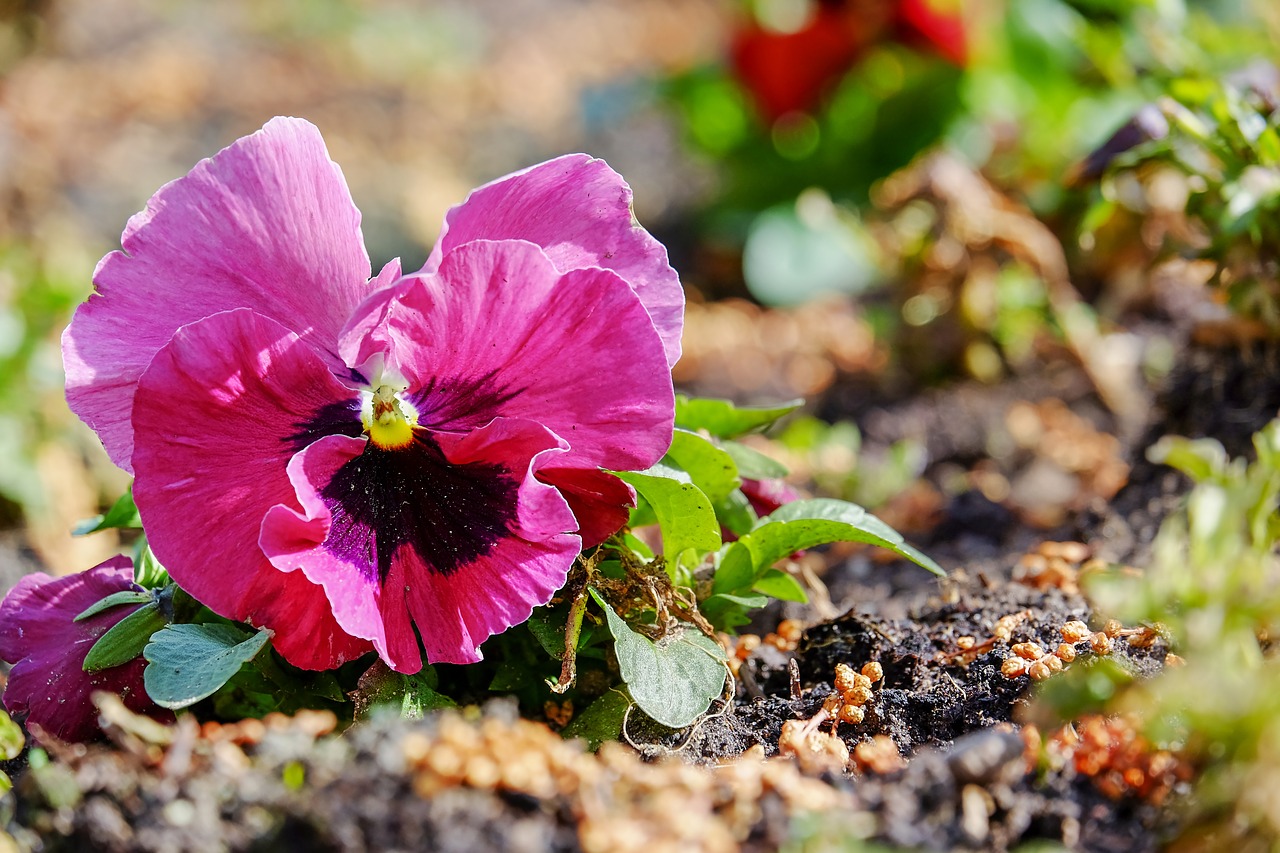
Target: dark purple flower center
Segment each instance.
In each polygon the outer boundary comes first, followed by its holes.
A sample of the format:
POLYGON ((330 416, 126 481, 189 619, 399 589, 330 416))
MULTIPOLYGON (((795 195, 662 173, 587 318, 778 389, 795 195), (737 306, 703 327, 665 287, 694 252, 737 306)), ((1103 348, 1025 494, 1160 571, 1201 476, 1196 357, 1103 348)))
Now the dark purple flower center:
POLYGON ((308 420, 294 423, 295 431, 284 438, 285 442, 295 452, 302 450, 319 439, 331 435, 346 435, 350 437, 359 437, 365 432, 361 419, 361 404, 358 398, 348 401, 329 403, 320 409, 308 420))
POLYGON ((431 570, 447 575, 488 552, 500 538, 507 536, 516 515, 519 483, 503 465, 479 463, 451 464, 425 430, 415 428, 413 442, 402 448, 387 450, 369 441, 360 455, 341 466, 319 495, 331 514, 331 528, 323 547, 335 556, 358 567, 366 579, 385 581, 397 549, 410 546, 431 570))

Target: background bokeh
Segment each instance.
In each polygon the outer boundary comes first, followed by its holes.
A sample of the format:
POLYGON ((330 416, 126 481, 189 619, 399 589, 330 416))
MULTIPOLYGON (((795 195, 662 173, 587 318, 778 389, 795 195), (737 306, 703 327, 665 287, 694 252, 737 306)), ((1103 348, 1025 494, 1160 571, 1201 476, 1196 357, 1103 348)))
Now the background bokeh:
MULTIPOLYGON (((562 152, 582 150, 607 159, 635 188, 637 217, 667 244, 691 296, 685 357, 675 374, 682 388, 749 401, 807 396, 830 418, 849 413, 858 394, 878 399, 962 375, 990 382, 1017 371, 1054 307, 1054 260, 1037 253, 1033 222, 1071 223, 1085 216, 1091 199, 1065 181, 1072 167, 1175 79, 1215 79, 1277 52, 1280 8, 1269 0, 755 0, 279 0, 0 0, 0 565, 9 577, 39 565, 59 574, 87 567, 117 548, 110 536, 70 539, 73 522, 100 511, 128 484, 62 402, 58 337, 75 306, 89 294, 96 260, 115 247, 125 222, 158 187, 278 113, 302 116, 319 125, 359 204, 374 268, 398 255, 413 269, 426 257, 445 211, 477 184, 562 152), (951 185, 970 222, 997 208, 1019 216, 993 256, 993 234, 936 234, 951 185), (929 151, 947 152, 929 171, 885 180, 929 151), (954 190, 952 173, 977 182, 954 190)), ((1102 314, 1122 312, 1147 256, 1078 262, 1070 245, 1063 257, 1078 290, 1102 314)), ((867 487, 884 494, 919 465, 901 447, 867 487)), ((856 454, 857 436, 823 434, 810 442, 856 454)))

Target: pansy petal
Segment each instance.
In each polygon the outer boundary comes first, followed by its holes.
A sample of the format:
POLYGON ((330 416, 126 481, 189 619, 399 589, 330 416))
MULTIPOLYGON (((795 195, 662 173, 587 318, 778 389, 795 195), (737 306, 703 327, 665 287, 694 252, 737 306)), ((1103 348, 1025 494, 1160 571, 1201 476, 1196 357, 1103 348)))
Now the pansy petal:
POLYGON ((388 306, 412 281, 402 278, 401 265, 398 258, 385 265, 380 274, 370 281, 369 295, 354 309, 341 333, 339 343, 339 354, 345 363, 367 383, 374 382, 385 358, 387 344, 383 330, 388 306))
POLYGON ((122 238, 123 249, 102 259, 93 277, 98 292, 79 308, 63 337, 68 403, 98 434, 113 461, 130 471, 134 437, 129 418, 138 381, 151 359, 179 327, 216 313, 244 307, 280 321, 325 355, 330 370, 345 370, 337 354, 337 338, 352 309, 367 295, 370 269, 360 230, 360 219, 338 166, 330 160, 317 128, 301 119, 277 118, 156 192, 144 210, 129 221, 122 238))
POLYGON ((604 162, 581 153, 563 156, 506 176, 474 190, 463 203, 451 209, 424 272, 438 268, 444 256, 459 246, 475 240, 525 240, 540 245, 561 272, 598 266, 616 272, 635 289, 661 336, 669 367, 679 359, 685 297, 676 272, 669 264, 666 249, 634 220, 631 190, 622 177, 604 162))
POLYGON ((571 468, 549 466, 538 471, 538 479, 557 488, 569 504, 579 523, 579 532, 584 549, 598 545, 625 525, 636 502, 633 488, 617 477, 599 469, 571 468))
POLYGON ((453 650, 430 655, 432 661, 474 660, 475 648, 483 638, 516 622, 501 622, 527 599, 529 608, 545 602, 562 583, 580 547, 573 515, 557 492, 532 476, 549 459, 564 452, 564 443, 539 424, 501 420, 463 436, 418 431, 410 447, 391 450, 340 435, 320 440, 296 456, 289 467, 302 513, 284 505, 273 508, 263 522, 261 544, 273 563, 284 571, 300 570, 325 589, 337 620, 347 632, 370 640, 392 669, 416 672, 422 664, 406 598, 415 587, 433 588, 433 578, 472 572, 472 565, 491 557, 503 563, 511 577, 467 603, 470 623, 445 625, 435 618, 416 624, 429 650, 438 646, 453 650))
POLYGON ((141 377, 132 421, 136 432, 134 496, 155 554, 181 586, 220 615, 274 629, 276 649, 291 663, 310 670, 333 667, 369 651, 369 643, 346 634, 334 620, 323 589, 298 572, 284 573, 272 566, 258 546, 261 521, 271 506, 295 501, 286 466, 296 451, 329 434, 361 435, 358 398, 330 374, 326 361, 293 332, 271 319, 242 309, 218 314, 178 330, 141 377))
POLYGON ((86 571, 57 578, 36 572, 21 579, 0 605, 0 658, 13 664, 4 693, 5 709, 62 741, 84 741, 99 735, 98 714, 91 697, 96 690, 117 693, 130 710, 171 721, 172 714, 155 706, 143 689, 142 672, 146 662, 142 658, 90 674, 82 670, 86 655, 107 630, 137 609, 138 605, 113 607, 76 623, 76 616, 111 593, 140 589, 133 582, 132 562, 127 556, 114 557, 86 571))
MULTIPOLYGON (((384 581, 374 566, 352 558, 350 552, 375 543, 378 526, 333 525, 334 513, 343 514, 342 501, 328 500, 321 492, 358 460, 366 449, 379 453, 365 440, 333 435, 314 443, 290 460, 289 472, 302 512, 284 504, 272 507, 263 520, 260 539, 262 550, 276 567, 283 571, 301 571, 308 579, 324 588, 336 620, 347 633, 371 641, 381 657, 397 670, 415 672, 420 666, 417 640, 408 622, 408 613, 402 607, 393 609, 400 619, 387 625, 380 605, 384 581), (333 531, 334 541, 326 541, 333 531)), ((387 487, 369 478, 368 488, 387 487)))
POLYGON ((570 444, 569 454, 556 462, 559 467, 634 469, 651 466, 669 449, 674 415, 674 394, 661 343, 635 293, 616 274, 600 268, 559 273, 538 247, 524 241, 476 241, 447 253, 435 275, 421 277, 388 306, 386 332, 391 344, 389 359, 409 383, 409 397, 424 426, 445 430, 475 429, 496 417, 522 418, 545 425, 570 444))
POLYGON ((529 448, 551 436, 535 425, 504 419, 464 435, 442 433, 434 436, 447 460, 457 466, 492 465, 522 475, 515 514, 506 522, 512 535, 496 539, 490 548, 444 570, 429 553, 416 548, 399 551, 405 583, 394 588, 401 591, 420 634, 429 662, 470 663, 481 659, 479 647, 488 637, 527 620, 534 607, 545 604, 565 582, 573 561, 581 551, 581 539, 571 532, 578 526, 567 504, 555 489, 536 480, 536 471, 544 462, 563 458, 556 449, 545 451, 527 463, 529 448))

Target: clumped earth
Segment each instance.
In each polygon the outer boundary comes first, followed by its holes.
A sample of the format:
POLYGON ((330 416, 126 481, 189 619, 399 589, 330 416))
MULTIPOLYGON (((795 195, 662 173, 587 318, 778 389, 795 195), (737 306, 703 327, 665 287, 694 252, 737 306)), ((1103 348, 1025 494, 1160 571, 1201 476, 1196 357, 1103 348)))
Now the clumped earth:
MULTIPOLYGON (((1189 775, 1171 755, 1154 750, 1118 720, 1084 720, 1068 731, 1028 717, 1033 679, 1022 673, 1035 661, 1083 668, 1103 659, 1141 678, 1172 662, 1165 640, 1153 632, 1099 624, 1075 582, 1093 557, 1142 567, 1159 524, 1188 488, 1181 476, 1145 460, 1143 450, 1162 434, 1217 437, 1232 454, 1248 454, 1250 437, 1280 409, 1277 353, 1267 348, 1216 350, 1192 347, 1155 391, 1149 419, 1114 445, 1116 461, 1129 467, 1124 486, 1112 495, 1087 497, 1050 529, 972 489, 929 511, 919 541, 951 574, 940 583, 911 566, 883 563, 870 551, 830 552, 823 580, 831 599, 824 607, 774 606, 757 621, 761 635, 777 629, 783 616, 809 624, 800 637, 771 635, 757 645, 739 643, 734 697, 687 731, 671 731, 632 715, 620 742, 592 754, 501 702, 415 721, 374 717, 338 737, 328 736, 336 721, 325 713, 200 727, 188 718, 170 730, 104 705, 112 745, 54 748, 48 765, 15 771, 18 793, 12 829, 19 841, 41 850, 719 850, 820 849, 833 838, 865 838, 892 848, 1001 851, 1043 838, 1083 851, 1152 851, 1175 830, 1176 802, 1188 792, 1189 775), (880 668, 860 719, 828 732, 842 702, 835 685, 838 664, 857 669, 872 661, 880 668), (1077 621, 1089 624, 1089 634, 1064 636, 1077 621)), ((1120 432, 1079 374, 1068 372, 991 387, 969 386, 856 412, 869 452, 914 433, 929 443, 932 476, 980 461, 1009 406, 1055 399, 1072 412, 1089 412, 1097 436, 1120 432)), ((1013 453, 994 465, 1015 490, 1037 464, 1032 454, 1013 453)), ((1088 485, 1091 471, 1076 471, 1076 482, 1088 485)))

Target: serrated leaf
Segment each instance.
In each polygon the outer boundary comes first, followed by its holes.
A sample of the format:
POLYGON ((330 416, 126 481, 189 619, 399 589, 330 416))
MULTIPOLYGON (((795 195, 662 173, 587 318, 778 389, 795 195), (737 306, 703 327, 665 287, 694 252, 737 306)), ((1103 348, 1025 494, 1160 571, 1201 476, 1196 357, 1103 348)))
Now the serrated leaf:
POLYGON ((723 651, 717 643, 699 632, 695 627, 684 623, 657 643, 632 630, 593 589, 592 595, 605 612, 610 630, 615 640, 615 651, 621 675, 637 705, 656 722, 674 728, 683 728, 698 719, 723 690, 727 670, 723 651))
POLYGON ((595 750, 606 741, 615 740, 619 737, 627 710, 632 705, 632 699, 622 690, 612 690, 600 696, 571 720, 561 733, 565 738, 579 738, 586 741, 590 750, 595 750))
POLYGON ((666 456, 688 474, 694 484, 698 486, 712 503, 720 502, 741 485, 737 467, 731 455, 702 436, 685 430, 678 429, 674 432, 672 444, 666 456))
POLYGON ((125 528, 141 528, 141 522, 130 488, 112 505, 106 513, 82 521, 75 525, 72 531, 72 536, 82 536, 108 529, 125 528))
POLYGON ((697 486, 690 482, 684 482, 667 466, 657 465, 645 472, 615 472, 617 476, 634 487, 652 508, 658 520, 663 536, 663 553, 668 562, 668 572, 674 574, 676 561, 682 553, 690 549, 698 556, 717 550, 721 543, 719 525, 709 500, 697 486))
POLYGON ((795 577, 785 572, 774 569, 769 569, 753 584, 752 589, 775 599, 803 603, 808 603, 808 597, 806 592, 795 577))
POLYGON ((98 614, 113 607, 125 604, 140 604, 152 601, 153 596, 150 592, 134 590, 122 590, 111 594, 100 600, 83 611, 74 618, 73 622, 79 622, 98 614))
POLYGON ((719 445, 733 460, 741 477, 761 480, 782 478, 788 474, 789 470, 785 465, 754 449, 738 442, 725 440, 719 445))
POLYGON ((233 677, 244 663, 252 659, 265 647, 273 632, 262 628, 255 635, 229 625, 211 623, 207 624, 173 624, 155 633, 143 652, 148 664, 144 672, 144 684, 149 695, 158 705, 172 709, 187 707, 213 694, 233 677))
POLYGON ((677 394, 675 423, 678 427, 694 431, 703 430, 719 438, 733 438, 750 432, 762 430, 803 405, 803 400, 795 400, 772 407, 738 407, 726 400, 707 398, 692 398, 677 394))
POLYGON ((94 672, 120 665, 135 659, 142 653, 150 638, 167 624, 166 618, 153 601, 123 618, 102 635, 86 655, 83 664, 84 672, 94 672))

